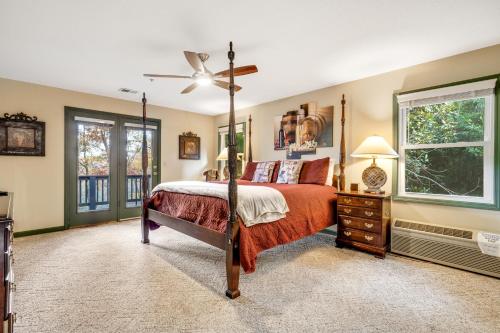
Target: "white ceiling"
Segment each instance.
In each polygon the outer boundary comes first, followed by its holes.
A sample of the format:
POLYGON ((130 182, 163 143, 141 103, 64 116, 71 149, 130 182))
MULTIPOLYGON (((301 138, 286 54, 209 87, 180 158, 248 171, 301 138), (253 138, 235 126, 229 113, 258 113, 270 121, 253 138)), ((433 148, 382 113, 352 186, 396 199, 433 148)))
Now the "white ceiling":
POLYGON ((315 0, 199 1, 53 0, 36 1, 18 0, 0 0, 0 77, 8 78, 101 95, 139 101, 141 96, 118 92, 118 88, 125 87, 147 92, 149 103, 208 114, 228 112, 228 96, 226 91, 216 87, 202 87, 185 96, 178 93, 191 82, 184 79, 165 79, 152 82, 142 77, 142 73, 153 73, 190 75, 192 71, 182 54, 183 50, 209 53, 208 68, 215 72, 227 68, 228 41, 234 41, 236 54, 235 66, 257 64, 260 73, 237 78, 236 83, 244 87, 237 95, 236 107, 241 108, 332 85, 500 43, 500 0, 315 0))

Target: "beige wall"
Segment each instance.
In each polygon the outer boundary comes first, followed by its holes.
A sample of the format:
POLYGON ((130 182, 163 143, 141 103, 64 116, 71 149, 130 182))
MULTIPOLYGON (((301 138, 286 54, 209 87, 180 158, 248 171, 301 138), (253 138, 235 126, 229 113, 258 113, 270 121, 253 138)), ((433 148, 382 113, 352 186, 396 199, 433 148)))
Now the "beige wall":
MULTIPOLYGON (((391 144, 393 140, 393 122, 392 97, 394 92, 410 90, 500 73, 500 44, 491 47, 371 77, 310 92, 275 101, 238 111, 237 115, 238 121, 245 120, 250 113, 253 118, 253 143, 254 160, 272 160, 285 158, 283 151, 273 151, 273 117, 294 109, 305 102, 316 101, 322 106, 334 105, 334 110, 336 126, 334 130, 335 146, 339 146, 339 119, 341 95, 345 94, 347 102, 347 131, 346 136, 348 154, 366 137, 373 134, 383 135, 391 144)), ((419 221, 500 232, 500 212, 424 204, 416 204, 393 202, 393 216, 419 221)), ((354 182, 361 183, 361 171, 369 165, 370 161, 348 157, 347 183, 354 182)), ((389 180, 384 189, 391 191, 391 161, 382 160, 378 163, 388 172, 389 180)), ((320 149, 317 155, 324 156, 333 153, 336 158, 339 150, 320 149)), ((227 123, 227 114, 216 117, 216 127, 227 123)))
MULTIPOLYGON (((0 156, 0 189, 15 192, 14 205, 15 231, 20 231, 59 226, 64 225, 64 106, 70 106, 138 116, 142 114, 141 104, 127 101, 9 80, 0 79, 0 114, 22 112, 31 115, 35 115, 42 121, 46 122, 46 157, 14 157, 0 156)), ((190 179, 201 179, 202 172, 208 167, 213 167, 214 155, 214 117, 154 106, 148 106, 148 116, 162 120, 161 171, 161 180, 190 179), (189 130, 198 134, 201 138, 201 159, 197 161, 178 160, 178 135, 189 130)), ((141 98, 138 94, 137 99, 141 98)))

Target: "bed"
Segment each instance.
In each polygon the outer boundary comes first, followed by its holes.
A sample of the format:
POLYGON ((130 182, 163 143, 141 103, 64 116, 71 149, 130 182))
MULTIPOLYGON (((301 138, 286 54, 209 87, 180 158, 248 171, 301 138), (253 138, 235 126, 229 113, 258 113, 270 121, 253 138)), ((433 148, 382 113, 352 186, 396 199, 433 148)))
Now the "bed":
MULTIPOLYGON (((162 226, 166 226, 226 251, 226 265, 227 285, 226 296, 233 299, 240 295, 239 285, 240 265, 247 274, 255 271, 257 254, 280 244, 285 244, 316 233, 335 223, 336 219, 335 204, 337 189, 345 190, 345 142, 344 138, 345 110, 345 99, 342 95, 341 134, 339 164, 340 175, 333 175, 332 185, 257 183, 236 179, 236 145, 235 134, 233 52, 231 43, 228 55, 230 76, 229 87, 230 96, 228 160, 229 170, 229 180, 223 187, 227 186, 227 200, 217 197, 165 191, 158 191, 149 196, 147 182, 143 180, 143 207, 141 221, 142 243, 149 244, 149 231, 162 226), (243 189, 250 185, 274 189, 283 195, 290 211, 285 216, 274 222, 257 224, 247 227, 237 212, 238 185, 243 189)), ((147 180, 147 153, 145 136, 146 98, 143 94, 143 178, 147 180)), ((251 140, 251 117, 249 123, 249 147, 248 160, 252 163, 251 140)))

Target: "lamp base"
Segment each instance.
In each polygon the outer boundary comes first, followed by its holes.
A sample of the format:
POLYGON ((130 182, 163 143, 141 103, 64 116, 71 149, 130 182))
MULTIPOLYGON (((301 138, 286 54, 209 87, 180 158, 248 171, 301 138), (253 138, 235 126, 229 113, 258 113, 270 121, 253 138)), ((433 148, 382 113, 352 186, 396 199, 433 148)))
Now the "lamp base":
POLYGON ((382 191, 381 188, 387 181, 387 175, 384 170, 377 166, 373 158, 373 163, 367 168, 363 171, 362 176, 363 183, 368 187, 364 192, 367 193, 383 194, 386 191, 382 191))

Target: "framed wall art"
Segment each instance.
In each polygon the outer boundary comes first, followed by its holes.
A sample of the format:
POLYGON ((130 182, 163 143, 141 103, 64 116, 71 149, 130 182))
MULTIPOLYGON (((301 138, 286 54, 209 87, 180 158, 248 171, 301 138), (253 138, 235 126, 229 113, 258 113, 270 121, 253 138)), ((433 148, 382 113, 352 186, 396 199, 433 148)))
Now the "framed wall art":
POLYGON ((183 132, 179 137, 179 159, 196 160, 200 160, 200 138, 195 133, 189 132, 183 132))
POLYGON ((29 116, 21 112, 11 115, 6 112, 0 120, 0 155, 21 156, 45 156, 45 122, 38 121, 36 117, 29 116))

